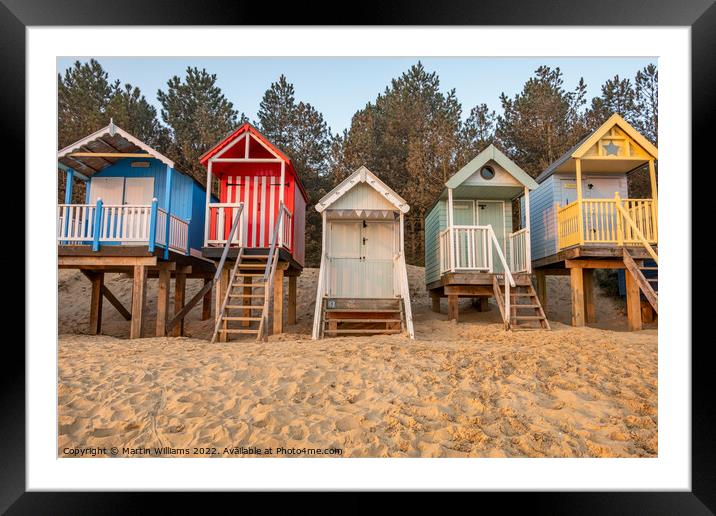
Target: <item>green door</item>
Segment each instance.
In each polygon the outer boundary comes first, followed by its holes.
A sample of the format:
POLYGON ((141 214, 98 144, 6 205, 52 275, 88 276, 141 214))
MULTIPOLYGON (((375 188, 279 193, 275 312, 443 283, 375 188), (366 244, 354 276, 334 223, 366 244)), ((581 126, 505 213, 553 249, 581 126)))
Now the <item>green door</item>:
MULTIPOLYGON (((482 226, 491 225, 502 250, 506 260, 508 259, 505 250, 505 234, 504 203, 501 201, 476 201, 477 205, 477 211, 478 224, 482 226)), ((493 272, 501 273, 505 271, 498 254, 493 242, 493 251, 492 256, 493 268, 493 272)))
MULTIPOLYGON (((475 225, 474 214, 474 202, 471 200, 453 200, 453 223, 457 226, 471 226, 475 225)), ((468 236, 468 231, 457 229, 454 238, 455 238, 456 268, 464 268, 468 266, 468 247, 470 244, 470 240, 468 236)))

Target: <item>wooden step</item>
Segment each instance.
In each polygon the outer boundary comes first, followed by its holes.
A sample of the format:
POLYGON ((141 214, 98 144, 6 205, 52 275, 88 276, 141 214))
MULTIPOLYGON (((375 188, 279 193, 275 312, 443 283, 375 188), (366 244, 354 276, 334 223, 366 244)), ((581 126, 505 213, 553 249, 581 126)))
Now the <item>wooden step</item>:
POLYGON ((544 318, 541 316, 527 316, 519 315, 515 315, 511 318, 515 319, 524 320, 541 320, 544 318))
POLYGON ((518 304, 516 303, 511 305, 512 308, 529 308, 531 309, 538 308, 541 306, 537 304, 518 304))
POLYGON ((658 267, 656 266, 643 266, 638 268, 641 270, 658 270, 658 267))
POLYGON ((652 282, 658 282, 658 278, 646 278, 647 281, 652 282))
POLYGON ((248 334, 256 334, 258 333, 258 329, 234 329, 230 328, 224 329, 225 328, 221 328, 217 331, 220 333, 227 333, 248 334))
POLYGON ((228 305, 228 304, 224 307, 227 309, 238 309, 255 310, 262 309, 265 307, 262 305, 228 305))
POLYGON ((229 297, 240 298, 264 298, 266 294, 229 294, 228 298, 229 297))
POLYGON ((401 309, 367 309, 359 308, 361 309, 338 308, 326 308, 325 311, 328 312, 352 312, 359 313, 357 312, 370 313, 399 313, 401 309))
POLYGON ((345 329, 335 330, 325 329, 323 333, 340 334, 397 334, 402 332, 402 330, 384 329, 345 329))
MULTIPOLYGON (((264 264, 256 263, 247 263, 249 264, 240 263, 238 267, 238 269, 265 269, 266 266, 264 264)), ((239 272, 237 272, 237 276, 238 275, 242 274, 239 272)))
POLYGON ((259 282, 261 283, 234 283, 230 286, 233 287, 243 287, 262 288, 266 288, 267 283, 263 282, 259 282))
POLYGON ((239 321, 259 321, 263 318, 262 317, 258 317, 238 316, 223 316, 221 321, 234 321, 232 320, 239 321))
POLYGON ((343 322, 354 323, 392 323, 401 322, 401 319, 397 318, 373 319, 367 319, 345 318, 332 318, 330 319, 324 320, 324 323, 339 323, 343 322))
POLYGON ((262 273, 244 273, 238 272, 237 271, 236 276, 249 277, 262 277, 265 275, 262 273))
POLYGON ((245 260, 251 259, 262 260, 264 261, 268 259, 268 255, 258 255, 244 254, 242 257, 242 263, 244 259, 245 260))

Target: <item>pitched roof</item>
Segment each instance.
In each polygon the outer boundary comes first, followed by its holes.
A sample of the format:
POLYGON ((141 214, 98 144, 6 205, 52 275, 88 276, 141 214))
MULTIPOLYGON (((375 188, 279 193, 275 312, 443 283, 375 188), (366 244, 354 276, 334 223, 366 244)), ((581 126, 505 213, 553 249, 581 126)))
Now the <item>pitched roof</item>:
POLYGON ((80 152, 88 153, 136 153, 140 151, 147 154, 151 158, 157 159, 172 168, 175 166, 174 161, 170 159, 110 121, 108 125, 58 151, 57 158, 60 168, 70 168, 88 177, 103 169, 112 165, 122 158, 121 156, 111 157, 72 156, 72 154, 80 152))
POLYGON ((374 174, 364 166, 361 166, 316 203, 316 210, 321 213, 354 187, 361 183, 366 183, 383 196, 389 202, 402 212, 407 213, 410 208, 406 201, 393 190, 384 183, 374 174))
POLYGON ((536 179, 536 183, 541 183, 550 176, 563 164, 572 158, 580 158, 608 132, 612 127, 617 126, 621 129, 655 159, 658 159, 658 149, 619 115, 614 113, 601 125, 578 142, 548 166, 536 179))
POLYGON ((201 163, 205 165, 211 157, 217 154, 225 147, 242 135, 243 133, 248 132, 270 148, 272 152, 278 156, 281 159, 289 163, 291 160, 279 149, 274 145, 261 133, 253 126, 247 122, 232 131, 224 138, 203 154, 199 159, 201 163))
POLYGON ((498 164, 523 185, 530 189, 535 189, 538 185, 529 175, 516 164, 506 156, 496 147, 492 143, 451 177, 446 183, 446 188, 455 188, 459 186, 489 161, 494 161, 498 164))

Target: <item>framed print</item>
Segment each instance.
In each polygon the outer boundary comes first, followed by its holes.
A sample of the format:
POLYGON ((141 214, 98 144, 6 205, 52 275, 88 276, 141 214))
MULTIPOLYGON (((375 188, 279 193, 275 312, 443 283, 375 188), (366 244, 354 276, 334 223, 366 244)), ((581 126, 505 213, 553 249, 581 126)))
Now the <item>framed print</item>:
MULTIPOLYGON (((23 167, 26 210, 8 218, 8 227, 25 227, 26 367, 6 368, 4 426, 7 430, 2 508, 17 513, 95 506, 134 507, 139 491, 367 490, 533 491, 522 499, 541 510, 711 513, 713 506, 708 361, 691 340, 692 219, 692 179, 693 159, 706 154, 713 100, 715 8, 707 1, 680 6, 606 2, 603 6, 569 4, 558 13, 521 1, 474 5, 376 7, 373 20, 357 9, 351 25, 318 24, 288 9, 264 23, 265 12, 238 12, 233 4, 167 6, 143 2, 139 21, 131 5, 65 3, 62 7, 2 0, 1 12, 4 142, 14 151, 13 168, 23 167)), ((16 240, 8 239, 8 273, 19 260, 16 240)))

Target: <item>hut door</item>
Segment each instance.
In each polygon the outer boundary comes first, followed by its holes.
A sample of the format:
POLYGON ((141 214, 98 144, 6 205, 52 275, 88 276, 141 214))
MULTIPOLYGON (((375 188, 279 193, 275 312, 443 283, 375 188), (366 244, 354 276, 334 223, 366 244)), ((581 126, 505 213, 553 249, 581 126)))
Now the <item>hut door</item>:
POLYGON ((334 297, 360 297, 361 285, 363 281, 362 272, 362 248, 361 243, 362 221, 337 221, 329 223, 328 245, 329 249, 329 296, 334 297))
MULTIPOLYGON (((482 226, 491 225, 502 250, 504 257, 508 259, 505 242, 505 227, 504 204, 502 201, 477 201, 477 209, 478 223, 482 226)), ((497 251, 493 248, 492 258, 493 268, 493 272, 499 273, 504 272, 504 268, 499 258, 497 251)))
POLYGON ((395 222, 365 222, 363 226, 362 239, 364 279, 362 286, 361 297, 372 298, 389 298, 394 297, 394 280, 393 276, 395 248, 395 222))

